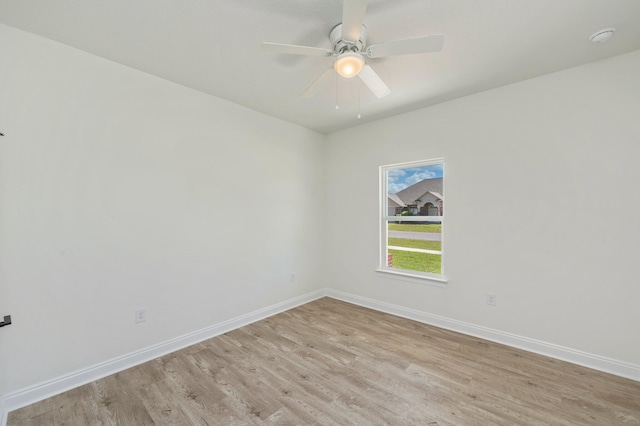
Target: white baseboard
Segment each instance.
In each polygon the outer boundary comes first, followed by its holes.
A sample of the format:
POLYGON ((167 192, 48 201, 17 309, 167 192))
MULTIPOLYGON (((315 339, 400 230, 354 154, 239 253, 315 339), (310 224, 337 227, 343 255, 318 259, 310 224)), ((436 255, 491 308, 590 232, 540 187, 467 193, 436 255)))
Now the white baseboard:
POLYGON ((640 381, 640 365, 633 364, 557 345, 505 332, 428 313, 335 290, 327 289, 326 296, 361 306, 453 331, 458 332, 535 353, 634 380, 640 381))
POLYGON ((640 366, 512 334, 432 314, 331 289, 321 289, 202 329, 113 359, 106 361, 6 395, 0 401, 0 426, 6 426, 8 412, 22 407, 156 358, 263 319, 325 296, 390 314, 514 347, 598 370, 634 380, 640 381, 640 366))
POLYGON ((258 310, 152 346, 82 369, 72 372, 48 381, 40 383, 6 395, 0 401, 0 425, 5 426, 9 412, 66 391, 140 364, 222 334, 285 311, 325 296, 327 291, 321 289, 292 299, 269 306, 258 310))

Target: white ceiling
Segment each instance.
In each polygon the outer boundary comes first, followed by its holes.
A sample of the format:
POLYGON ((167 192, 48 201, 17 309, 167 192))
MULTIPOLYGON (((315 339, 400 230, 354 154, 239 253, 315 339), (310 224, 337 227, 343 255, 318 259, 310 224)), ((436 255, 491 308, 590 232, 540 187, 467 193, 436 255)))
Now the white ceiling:
POLYGON ((329 31, 342 20, 342 0, 0 0, 0 22, 46 37, 131 67, 325 133, 477 92, 627 52, 640 49, 640 0, 371 0, 365 18, 369 44, 434 34, 445 34, 443 52, 367 60, 392 90, 389 96, 378 100, 356 79, 337 78, 313 99, 303 99, 299 95, 332 64, 332 58, 295 56, 260 52, 260 43, 265 41, 331 48, 328 38, 329 31), (609 42, 598 45, 588 42, 589 35, 605 27, 617 27, 616 35, 609 42), (341 109, 335 110, 336 94, 341 109), (359 104, 363 117, 358 121, 359 104))

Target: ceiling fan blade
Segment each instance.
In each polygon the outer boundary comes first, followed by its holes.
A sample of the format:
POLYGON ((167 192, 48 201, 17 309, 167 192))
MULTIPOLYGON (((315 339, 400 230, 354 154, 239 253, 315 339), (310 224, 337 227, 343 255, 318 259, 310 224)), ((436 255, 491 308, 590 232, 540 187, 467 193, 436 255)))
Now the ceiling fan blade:
POLYGON ((329 68, 302 93, 300 97, 306 98, 310 98, 314 97, 317 92, 327 84, 335 72, 333 68, 329 68))
POLYGON ((314 47, 284 44, 264 42, 261 46, 261 50, 267 52, 290 54, 304 55, 311 56, 332 56, 332 51, 327 49, 314 47))
POLYGON ((365 65, 358 75, 365 84, 374 94, 377 98, 381 98, 387 96, 391 91, 389 88, 373 69, 369 65, 365 65))
POLYGON ((343 0, 342 34, 342 40, 354 42, 359 40, 368 3, 368 0, 343 0))
POLYGON ((434 35, 422 37, 387 42, 371 45, 366 50, 367 57, 375 58, 399 55, 423 53, 433 52, 437 52, 442 50, 444 43, 444 35, 434 35))

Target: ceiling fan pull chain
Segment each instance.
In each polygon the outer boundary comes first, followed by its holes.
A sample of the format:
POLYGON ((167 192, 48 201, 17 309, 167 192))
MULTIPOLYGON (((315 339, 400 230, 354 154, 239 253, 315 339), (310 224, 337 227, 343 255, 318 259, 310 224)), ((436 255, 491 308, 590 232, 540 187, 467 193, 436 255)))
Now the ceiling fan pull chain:
POLYGON ((336 94, 335 105, 335 109, 338 110, 340 109, 339 102, 339 80, 337 72, 335 75, 335 85, 336 89, 335 96, 336 94))
POLYGON ((358 83, 358 112, 357 119, 359 119, 362 117, 361 112, 361 92, 362 82, 361 79, 358 83))

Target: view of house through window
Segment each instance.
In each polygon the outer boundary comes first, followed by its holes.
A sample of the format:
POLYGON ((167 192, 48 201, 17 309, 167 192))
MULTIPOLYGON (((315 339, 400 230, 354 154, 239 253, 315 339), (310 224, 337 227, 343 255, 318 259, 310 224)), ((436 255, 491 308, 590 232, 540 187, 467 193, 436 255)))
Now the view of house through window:
POLYGON ((381 269, 389 271, 404 271, 426 276, 443 275, 442 258, 442 230, 444 211, 444 163, 442 159, 385 166, 380 168, 383 206, 381 229, 381 269))

